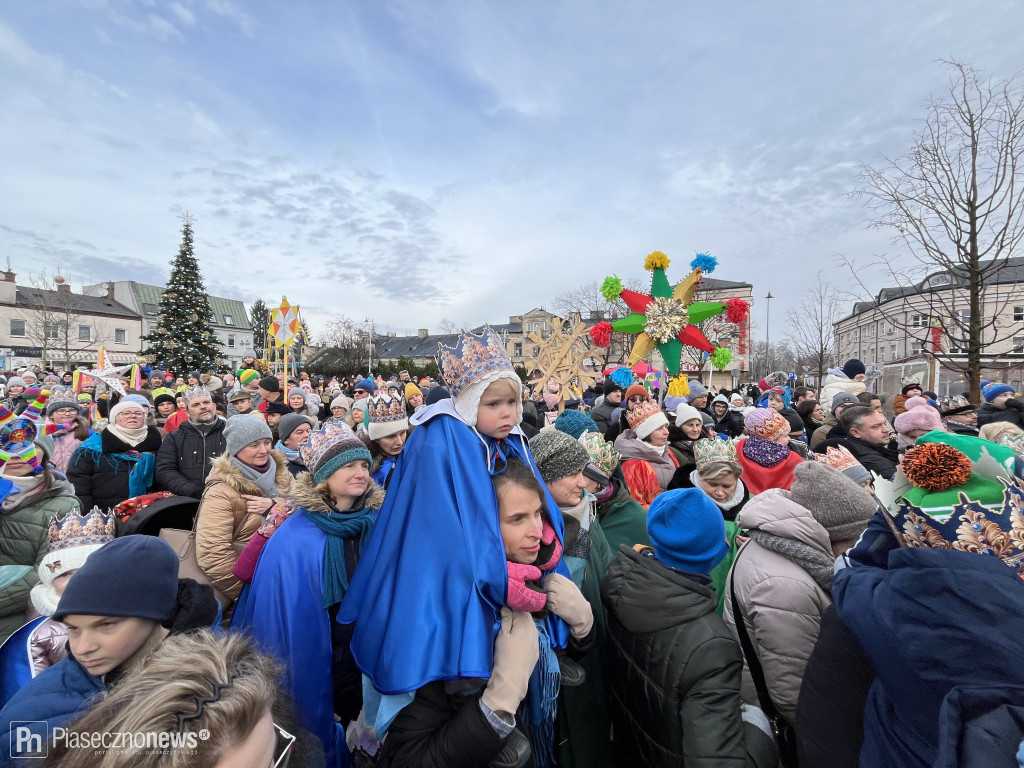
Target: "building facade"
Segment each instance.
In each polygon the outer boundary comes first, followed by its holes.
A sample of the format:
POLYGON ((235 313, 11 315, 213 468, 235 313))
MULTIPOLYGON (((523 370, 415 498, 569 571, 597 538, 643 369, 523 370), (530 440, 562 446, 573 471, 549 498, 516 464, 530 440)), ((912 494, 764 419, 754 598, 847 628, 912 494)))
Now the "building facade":
POLYGON ((55 290, 17 285, 15 273, 0 270, 0 358, 6 370, 33 365, 48 369, 67 369, 81 365, 92 367, 96 364, 99 347, 104 347, 109 361, 116 364, 134 363, 139 351, 142 332, 142 319, 139 313, 106 293, 98 296, 85 293, 75 293, 63 278, 55 278, 55 290))
MULTIPOLYGON (((233 369, 240 365, 245 351, 253 349, 253 333, 244 304, 240 301, 220 297, 208 296, 211 312, 210 327, 220 342, 222 356, 227 360, 226 366, 233 369)), ((83 292, 91 295, 111 297, 139 314, 142 319, 142 335, 149 335, 160 323, 160 302, 164 287, 129 281, 116 281, 84 286, 83 292)), ((138 344, 140 349, 146 345, 140 340, 138 344)))

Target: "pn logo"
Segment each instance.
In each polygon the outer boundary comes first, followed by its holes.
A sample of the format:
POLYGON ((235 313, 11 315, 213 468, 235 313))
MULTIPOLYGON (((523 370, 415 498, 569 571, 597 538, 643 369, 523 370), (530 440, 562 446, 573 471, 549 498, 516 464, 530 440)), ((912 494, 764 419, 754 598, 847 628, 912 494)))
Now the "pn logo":
POLYGON ((47 721, 11 721, 9 733, 10 741, 10 757, 15 758, 45 758, 48 752, 49 740, 49 726, 47 721))

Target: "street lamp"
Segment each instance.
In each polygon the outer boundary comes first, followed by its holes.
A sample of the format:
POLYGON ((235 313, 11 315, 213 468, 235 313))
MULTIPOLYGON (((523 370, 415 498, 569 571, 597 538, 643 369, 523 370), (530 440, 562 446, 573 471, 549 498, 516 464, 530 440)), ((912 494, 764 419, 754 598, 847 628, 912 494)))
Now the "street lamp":
POLYGON ((766 374, 772 372, 770 341, 770 301, 774 298, 769 290, 766 299, 766 357, 767 369, 766 374))
POLYGON ((372 318, 367 317, 365 320, 370 326, 368 340, 368 377, 372 377, 373 344, 374 326, 374 322, 372 318))

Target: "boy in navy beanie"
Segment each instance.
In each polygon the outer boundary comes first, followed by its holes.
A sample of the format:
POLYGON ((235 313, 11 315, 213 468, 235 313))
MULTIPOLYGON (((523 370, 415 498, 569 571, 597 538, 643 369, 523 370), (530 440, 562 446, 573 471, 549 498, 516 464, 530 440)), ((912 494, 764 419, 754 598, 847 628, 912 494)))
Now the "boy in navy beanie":
POLYGON ((45 745, 48 727, 60 726, 83 715, 89 704, 118 680, 125 670, 155 650, 169 633, 210 627, 218 618, 219 606, 211 588, 189 579, 178 580, 178 556, 168 543, 154 536, 133 535, 115 539, 97 550, 69 580, 53 617, 67 625, 69 654, 64 660, 41 673, 20 689, 0 712, 0 755, 19 757, 18 749, 32 743, 31 735, 40 734, 45 745), (10 726, 15 722, 29 731, 21 734, 10 726))

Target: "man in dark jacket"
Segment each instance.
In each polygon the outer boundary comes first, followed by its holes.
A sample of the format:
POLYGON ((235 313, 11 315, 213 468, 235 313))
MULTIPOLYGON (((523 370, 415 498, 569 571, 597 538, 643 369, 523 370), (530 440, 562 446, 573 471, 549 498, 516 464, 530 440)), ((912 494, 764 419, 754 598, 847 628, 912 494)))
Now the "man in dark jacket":
POLYGON ((895 442, 889 439, 887 423, 884 415, 867 406, 857 405, 844 409, 840 417, 840 424, 845 430, 848 436, 830 438, 819 444, 814 450, 819 453, 826 453, 829 446, 846 447, 855 458, 867 469, 886 479, 892 479, 899 464, 899 455, 895 442))
POLYGON ((597 425, 602 435, 608 432, 613 423, 613 412, 622 405, 623 389, 609 377, 605 379, 603 392, 604 398, 600 405, 593 408, 590 415, 597 425))
POLYGON ((200 498, 214 458, 224 453, 226 449, 226 440, 224 434, 225 421, 217 416, 214 403, 208 391, 201 387, 194 387, 185 391, 186 407, 189 417, 180 427, 167 435, 159 449, 156 460, 155 477, 159 487, 180 496, 200 498))
POLYGON ((650 506, 647 526, 653 548, 620 548, 602 583, 602 598, 608 611, 612 710, 614 718, 616 765, 655 767, 695 765, 775 766, 778 758, 773 739, 753 722, 759 710, 751 710, 750 723, 743 714, 739 690, 743 663, 739 645, 715 610, 716 600, 709 573, 728 554, 723 517, 715 504, 700 489, 680 489, 661 493, 650 506))

